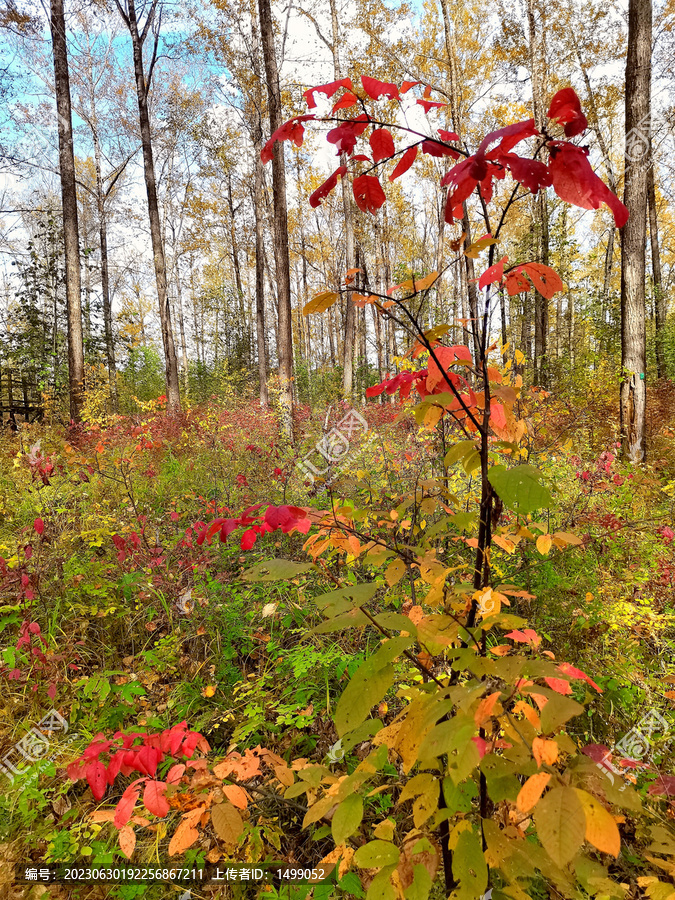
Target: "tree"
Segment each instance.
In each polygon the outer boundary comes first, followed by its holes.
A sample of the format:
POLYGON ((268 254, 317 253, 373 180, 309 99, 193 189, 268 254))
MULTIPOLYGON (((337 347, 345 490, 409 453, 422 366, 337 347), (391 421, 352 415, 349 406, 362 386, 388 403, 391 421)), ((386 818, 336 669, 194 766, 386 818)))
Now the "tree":
POLYGON ((81 281, 77 201, 68 60, 63 0, 51 0, 51 27, 58 120, 59 158, 66 270, 66 286, 68 333, 69 393, 71 419, 75 422, 80 421, 84 386, 84 358, 81 304, 81 281))
MULTIPOLYGON (((174 413, 180 412, 181 404, 178 365, 173 333, 167 281, 165 257, 157 195, 157 191, 148 100, 153 75, 157 59, 161 21, 161 13, 157 16, 159 0, 152 0, 141 31, 134 0, 126 0, 126 9, 119 0, 115 0, 116 6, 131 36, 140 128, 154 267, 158 298, 161 329, 165 360, 167 411, 174 413), (154 37, 153 49, 147 76, 144 69, 143 48, 151 29, 154 37)), ((141 15, 148 4, 144 0, 141 15)))
MULTIPOLYGON (((293 351, 290 269, 288 246, 288 225, 283 144, 275 141, 272 153, 274 240, 278 302, 278 339, 277 348, 279 364, 280 400, 283 433, 292 441, 293 433, 292 405, 293 351)), ((268 96, 270 130, 273 135, 282 124, 281 96, 274 38, 274 31, 270 0, 258 0, 261 38, 268 96)))
POLYGON ((629 10, 625 89, 625 175, 624 202, 631 215, 622 232, 621 287, 621 320, 622 380, 620 390, 620 408, 623 457, 640 463, 645 456, 646 393, 645 265, 646 261, 646 219, 650 161, 650 116, 652 7, 651 0, 629 0, 629 10))

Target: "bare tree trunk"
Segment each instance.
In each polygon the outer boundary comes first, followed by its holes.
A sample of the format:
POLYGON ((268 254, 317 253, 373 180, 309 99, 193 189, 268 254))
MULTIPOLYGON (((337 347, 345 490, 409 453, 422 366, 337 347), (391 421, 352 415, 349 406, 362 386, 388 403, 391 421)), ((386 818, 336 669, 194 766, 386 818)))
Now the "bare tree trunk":
POLYGON ((653 160, 648 175, 648 196, 649 224, 652 270, 654 288, 655 312, 655 334, 657 369, 658 378, 667 378, 667 368, 664 342, 668 300, 662 285, 662 279, 655 188, 653 160))
POLYGON ((652 12, 651 0, 629 0, 628 45, 626 67, 625 125, 626 141, 624 202, 631 215, 622 230, 621 308, 622 318, 622 369, 624 376, 620 390, 622 455, 636 464, 645 459, 646 388, 645 274, 646 240, 646 219, 649 165, 649 135, 651 68, 652 12), (642 133, 645 141, 645 151, 635 159, 632 141, 642 133))
MULTIPOLYGON (((71 420, 78 423, 81 418, 84 384, 84 357, 81 308, 81 279, 77 204, 69 75, 63 0, 51 0, 51 27, 58 122, 59 156, 66 271, 66 288, 68 331, 69 394, 71 420)), ((56 320, 54 327, 56 333, 56 320)))
MULTIPOLYGON (((293 442, 293 420, 292 416, 293 398, 292 386, 293 370, 293 351, 292 318, 285 173, 283 142, 277 141, 274 145, 272 165, 273 177, 274 239, 278 301, 278 342, 277 347, 279 363, 281 416, 283 433, 293 442)), ((274 132, 282 124, 281 99, 274 38, 274 31, 270 0, 258 0, 259 17, 269 106, 270 131, 274 132)))
POLYGON ((159 0, 153 1, 144 26, 140 34, 134 0, 126 0, 127 12, 123 9, 119 0, 115 0, 118 9, 130 33, 132 44, 144 168, 154 266, 159 306, 161 330, 165 359, 165 372, 168 412, 179 413, 181 408, 178 365, 171 320, 171 313, 167 285, 166 266, 158 203, 148 103, 148 95, 158 49, 159 29, 156 30, 152 57, 147 80, 144 73, 143 46, 152 25, 159 0))
MULTIPOLYGON (((542 10, 539 28, 535 23, 534 0, 528 0, 527 9, 529 40, 528 44, 533 103, 533 111, 536 126, 541 129, 545 123, 545 115, 544 111, 546 87, 545 35, 542 10)), ((545 386, 548 382, 547 361, 549 321, 548 300, 535 290, 534 305, 534 380, 545 386)), ((538 221, 536 230, 537 244, 537 260, 546 265, 549 261, 549 233, 548 210, 545 191, 541 190, 534 201, 535 214, 538 221)))

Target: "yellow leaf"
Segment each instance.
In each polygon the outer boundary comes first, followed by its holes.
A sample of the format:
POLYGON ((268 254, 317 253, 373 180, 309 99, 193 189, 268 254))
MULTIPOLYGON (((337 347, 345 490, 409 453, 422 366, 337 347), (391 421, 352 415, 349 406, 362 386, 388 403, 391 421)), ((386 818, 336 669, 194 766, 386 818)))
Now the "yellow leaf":
POLYGON ((526 813, 533 809, 541 797, 545 788, 551 777, 549 773, 536 773, 528 778, 520 790, 517 797, 516 804, 519 812, 526 813))
POLYGON ((478 258, 479 254, 482 250, 498 243, 498 241, 490 236, 486 236, 469 245, 464 252, 464 255, 471 258, 478 258))
POLYGON ((608 810, 601 804, 599 800, 583 790, 575 789, 577 795, 582 804, 586 818, 585 839, 597 849, 617 857, 620 851, 620 835, 616 822, 608 810))
POLYGON ((552 538, 550 534, 546 534, 538 537, 536 541, 536 546, 538 551, 543 555, 547 555, 551 549, 552 543, 552 538))
POLYGON ((520 365, 524 361, 525 357, 521 350, 515 350, 514 355, 515 360, 516 364, 520 365))
POLYGON ((389 586, 391 587, 398 583, 404 575, 406 571, 405 563, 400 559, 395 559, 388 566, 385 573, 385 578, 389 586))
POLYGON ((324 312, 334 304, 339 298, 339 294, 333 291, 325 291, 320 293, 303 306, 303 315, 307 316, 311 314, 324 312))
POLYGON ((215 806, 211 812, 212 822, 217 835, 226 844, 230 846, 234 846, 243 830, 244 825, 240 815, 231 803, 225 802, 215 806))

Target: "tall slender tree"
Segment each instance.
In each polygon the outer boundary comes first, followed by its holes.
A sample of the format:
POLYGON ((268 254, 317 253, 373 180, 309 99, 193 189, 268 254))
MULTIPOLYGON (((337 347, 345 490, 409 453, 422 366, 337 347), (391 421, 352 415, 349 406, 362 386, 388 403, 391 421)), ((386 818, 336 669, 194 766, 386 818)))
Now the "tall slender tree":
POLYGON ((625 86, 625 175, 624 202, 631 215, 622 231, 621 310, 622 380, 620 390, 620 407, 623 457, 641 463, 645 455, 646 395, 645 269, 646 257, 646 221, 650 156, 650 110, 652 23, 652 0, 629 0, 628 41, 625 86))
MULTIPOLYGON (((284 434, 293 441, 292 403, 293 353, 290 265, 288 246, 288 223, 283 142, 275 141, 272 160, 273 194, 274 242, 278 304, 278 336, 277 347, 279 366, 281 417, 284 434)), ((261 38, 268 96, 270 130, 273 134, 283 123, 279 78, 274 37, 274 30, 270 0, 258 0, 261 38)))
MULTIPOLYGON (((115 0, 116 6, 131 36, 145 179, 154 265, 159 307, 161 330, 165 359, 165 374, 168 411, 175 413, 181 410, 178 364, 171 319, 171 313, 167 283, 166 265, 157 192, 148 99, 153 75, 157 60, 161 19, 161 9, 158 15, 159 0, 151 0, 142 29, 134 0, 115 0), (151 30, 154 38, 151 60, 146 78, 143 57, 143 48, 151 30)), ((141 17, 149 3, 143 1, 141 11, 141 17)))
POLYGON ((58 125, 59 151, 59 165, 61 189, 66 271, 66 287, 68 335, 69 391, 71 419, 75 422, 80 421, 82 408, 84 383, 84 359, 81 302, 81 277, 77 201, 67 44, 63 0, 51 0, 50 21, 52 40, 58 125))

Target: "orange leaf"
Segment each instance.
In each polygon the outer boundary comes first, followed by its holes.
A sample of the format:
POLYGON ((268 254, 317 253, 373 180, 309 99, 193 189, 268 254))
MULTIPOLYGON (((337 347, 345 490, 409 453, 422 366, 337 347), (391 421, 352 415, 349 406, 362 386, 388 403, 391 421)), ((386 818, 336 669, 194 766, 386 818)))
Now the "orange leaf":
POLYGON ((248 804, 248 797, 245 791, 240 787, 236 785, 223 785, 223 793, 233 805, 239 809, 246 809, 248 804))
POLYGON ((526 813, 533 809, 541 797, 545 788, 549 781, 551 776, 547 773, 536 773, 528 778, 520 790, 517 797, 516 804, 519 812, 526 813))
POLYGON ((500 695, 501 691, 497 691, 481 699, 481 700, 474 714, 474 720, 477 726, 479 727, 490 718, 495 705, 500 695))
POLYGON ((170 842, 168 850, 169 856, 182 853, 196 842, 199 837, 199 833, 194 826, 199 820, 204 810, 202 806, 185 814, 181 822, 174 833, 170 842))
POLYGON ((555 763, 558 757, 558 746, 556 742, 552 740, 548 740, 538 737, 534 737, 532 745, 532 749, 534 757, 540 767, 544 763, 551 765, 555 763))
POLYGON ((120 847, 125 856, 130 860, 136 845, 136 836, 133 828, 129 825, 125 825, 119 830, 118 839, 120 847))

